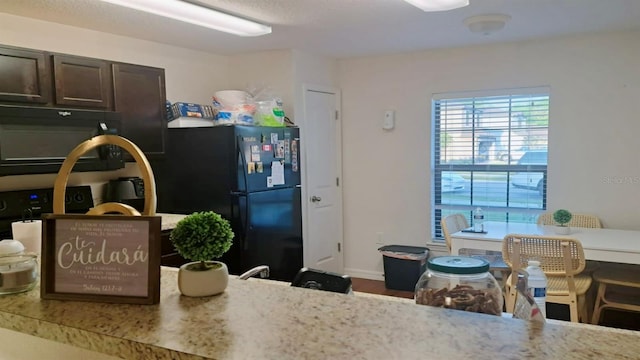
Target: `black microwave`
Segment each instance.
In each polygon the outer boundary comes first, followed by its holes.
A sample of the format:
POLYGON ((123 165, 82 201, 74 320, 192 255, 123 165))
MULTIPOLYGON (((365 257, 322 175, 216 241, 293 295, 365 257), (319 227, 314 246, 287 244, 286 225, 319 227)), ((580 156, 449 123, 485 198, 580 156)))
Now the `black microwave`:
MULTIPOLYGON (((106 134, 118 135, 121 119, 120 114, 115 112, 37 107, 8 106, 0 106, 0 175, 13 175, 57 173, 68 154, 79 144, 97 135, 106 134)), ((121 148, 114 145, 105 145, 87 152, 76 163, 72 171, 100 171, 120 169, 124 167, 121 148)))

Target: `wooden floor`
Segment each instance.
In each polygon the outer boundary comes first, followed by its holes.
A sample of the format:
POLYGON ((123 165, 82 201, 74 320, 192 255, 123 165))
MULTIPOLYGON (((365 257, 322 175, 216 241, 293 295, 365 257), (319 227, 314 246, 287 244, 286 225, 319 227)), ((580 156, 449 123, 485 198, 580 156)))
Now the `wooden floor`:
MULTIPOLYGON (((384 281, 372 280, 360 278, 352 278, 352 285, 353 291, 392 296, 412 299, 414 296, 414 292, 410 291, 391 290, 386 288, 384 281)), ((602 321, 599 325, 632 330, 640 330, 640 314, 636 313, 612 310, 608 310, 603 313, 602 321)), ((559 304, 547 304, 547 316, 553 319, 569 321, 568 306, 559 304)))
POLYGON ((392 296, 412 299, 414 296, 414 291, 409 291, 391 290, 386 288, 384 281, 373 280, 358 278, 352 278, 352 285, 353 291, 392 296))

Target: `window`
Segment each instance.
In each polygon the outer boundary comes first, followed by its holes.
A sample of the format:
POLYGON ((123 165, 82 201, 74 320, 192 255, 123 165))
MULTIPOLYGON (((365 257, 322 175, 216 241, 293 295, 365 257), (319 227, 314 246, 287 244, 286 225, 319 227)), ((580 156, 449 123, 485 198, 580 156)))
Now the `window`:
POLYGON ((475 208, 482 207, 486 221, 535 222, 536 216, 546 208, 546 197, 549 108, 549 92, 547 87, 490 93, 438 94, 432 101, 434 134, 432 147, 434 156, 432 177, 434 209, 433 220, 436 238, 442 238, 440 223, 441 218, 452 213, 463 213, 472 225, 472 213, 475 208))

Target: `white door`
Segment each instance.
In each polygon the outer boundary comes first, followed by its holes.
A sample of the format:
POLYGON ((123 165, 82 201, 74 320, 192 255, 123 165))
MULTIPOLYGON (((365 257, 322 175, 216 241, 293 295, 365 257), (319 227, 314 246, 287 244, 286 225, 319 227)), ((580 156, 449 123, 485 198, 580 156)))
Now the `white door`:
POLYGON ((342 238, 343 234, 341 180, 341 129, 339 115, 339 92, 335 89, 312 86, 304 86, 304 124, 302 128, 302 138, 305 154, 304 170, 307 182, 303 188, 303 209, 306 221, 303 240, 304 262, 305 266, 326 271, 343 273, 342 238))

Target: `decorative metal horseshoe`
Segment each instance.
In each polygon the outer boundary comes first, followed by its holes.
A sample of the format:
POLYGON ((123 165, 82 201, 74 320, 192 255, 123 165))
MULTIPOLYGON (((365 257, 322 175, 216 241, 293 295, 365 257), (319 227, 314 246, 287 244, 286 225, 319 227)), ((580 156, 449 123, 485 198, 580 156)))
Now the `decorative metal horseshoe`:
POLYGON ((54 184, 53 201, 53 214, 65 214, 65 199, 66 187, 71 170, 79 158, 88 151, 100 146, 107 145, 116 145, 122 148, 131 154, 135 160, 140 170, 144 183, 144 197, 145 195, 144 208, 142 214, 129 205, 114 202, 104 203, 96 206, 87 212, 88 215, 101 215, 110 212, 117 212, 126 215, 138 216, 143 215, 154 216, 156 211, 156 186, 152 170, 150 165, 140 148, 128 139, 114 135, 99 135, 85 141, 74 148, 65 159, 59 171, 54 184))

